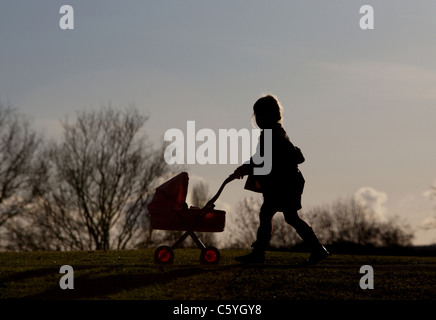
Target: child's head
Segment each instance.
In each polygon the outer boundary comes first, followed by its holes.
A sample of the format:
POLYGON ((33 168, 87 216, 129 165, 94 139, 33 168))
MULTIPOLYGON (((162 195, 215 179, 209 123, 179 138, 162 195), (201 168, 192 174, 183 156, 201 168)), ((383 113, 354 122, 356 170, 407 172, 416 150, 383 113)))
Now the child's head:
POLYGON ((257 126, 262 129, 271 128, 282 120, 282 109, 280 104, 278 100, 275 96, 270 95, 266 95, 257 100, 253 107, 254 114, 253 115, 255 119, 257 126))

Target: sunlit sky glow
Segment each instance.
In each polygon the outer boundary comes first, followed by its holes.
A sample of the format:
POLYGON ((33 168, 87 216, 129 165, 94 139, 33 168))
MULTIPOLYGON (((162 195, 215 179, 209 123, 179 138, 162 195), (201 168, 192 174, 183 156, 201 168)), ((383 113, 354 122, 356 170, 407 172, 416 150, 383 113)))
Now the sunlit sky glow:
MULTIPOLYGON (((436 200, 427 193, 436 179, 436 40, 436 1, 374 1, 370 3, 355 1, 134 1, 2 1, 0 2, 0 102, 14 107, 34 119, 35 126, 49 136, 60 135, 59 119, 73 118, 77 109, 94 108, 110 103, 121 108, 131 103, 151 116, 145 129, 156 145, 162 143, 165 131, 172 128, 186 129, 187 120, 195 120, 197 129, 251 128, 252 105, 262 93, 274 93, 284 106, 284 126, 293 142, 302 149, 307 161, 300 167, 307 180, 302 209, 330 203, 340 198, 357 194, 384 217, 397 215, 412 225, 416 235, 415 244, 436 243, 436 200), (74 7, 75 30, 59 29, 59 9, 64 3, 74 7), (375 30, 359 29, 360 5, 369 4, 374 8, 375 30)), ((188 165, 192 185, 198 178, 207 182, 211 196, 237 165, 188 165)), ((244 197, 255 195, 243 190, 244 181, 237 181, 227 186, 216 205, 234 214, 232 206, 244 197)))

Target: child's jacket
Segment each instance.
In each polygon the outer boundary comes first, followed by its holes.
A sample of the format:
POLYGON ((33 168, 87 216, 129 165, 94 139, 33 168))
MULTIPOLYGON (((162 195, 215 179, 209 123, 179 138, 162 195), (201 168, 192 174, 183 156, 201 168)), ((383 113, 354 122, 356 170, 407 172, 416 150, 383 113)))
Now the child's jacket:
MULTIPOLYGON (((262 192, 265 201, 269 201, 269 205, 274 205, 279 212, 285 209, 293 210, 297 210, 301 209, 301 196, 303 192, 305 180, 297 165, 305 161, 304 157, 300 149, 294 146, 280 123, 277 124, 272 130, 272 165, 271 172, 266 175, 253 175, 253 168, 256 166, 263 166, 255 164, 252 157, 249 162, 243 165, 247 171, 248 177, 245 185, 245 189, 257 192, 262 192)), ((262 130, 257 149, 261 157, 264 157, 264 130, 262 130)))

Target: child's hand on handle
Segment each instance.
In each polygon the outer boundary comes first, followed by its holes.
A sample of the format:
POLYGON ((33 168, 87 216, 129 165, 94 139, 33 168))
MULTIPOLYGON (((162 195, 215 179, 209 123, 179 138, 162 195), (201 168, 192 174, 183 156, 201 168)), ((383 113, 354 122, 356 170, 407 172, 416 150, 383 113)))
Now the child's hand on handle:
POLYGON ((228 177, 234 179, 242 179, 245 175, 249 174, 249 166, 245 165, 241 165, 228 177))
POLYGON ((243 177, 241 176, 239 176, 234 173, 232 173, 232 175, 231 173, 227 179, 229 182, 233 180, 240 179, 243 177))

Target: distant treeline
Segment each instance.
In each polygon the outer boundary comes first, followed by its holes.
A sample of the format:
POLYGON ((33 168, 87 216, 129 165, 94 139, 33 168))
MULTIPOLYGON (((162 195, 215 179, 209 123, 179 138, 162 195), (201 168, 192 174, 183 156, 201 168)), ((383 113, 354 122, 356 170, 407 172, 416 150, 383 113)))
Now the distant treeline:
MULTIPOLYGON (((74 120, 61 121, 63 135, 50 140, 33 129, 28 118, 11 108, 0 105, 0 249, 20 251, 43 250, 102 250, 152 247, 165 242, 170 244, 180 236, 180 232, 150 231, 147 208, 156 187, 174 175, 180 167, 168 165, 164 160, 164 145, 154 148, 143 130, 148 117, 132 106, 122 109, 106 106, 99 109, 77 112, 74 120)), ((312 226, 321 242, 341 252, 372 252, 402 248, 402 252, 428 252, 427 248, 412 248, 413 231, 408 225, 396 218, 385 221, 378 220, 353 198, 337 201, 328 206, 320 206, 301 213, 312 226)), ((229 248, 248 248, 255 241, 260 203, 259 199, 245 198, 227 214, 226 228, 230 236, 219 246, 229 248)), ((270 248, 301 250, 301 240, 293 228, 286 224, 281 214, 276 214, 270 248)), ((209 198, 206 184, 200 182, 192 190, 191 205, 202 207, 209 198)), ((205 233, 200 236, 211 246, 218 240, 213 233, 205 233)))

